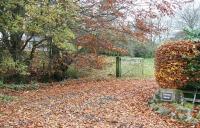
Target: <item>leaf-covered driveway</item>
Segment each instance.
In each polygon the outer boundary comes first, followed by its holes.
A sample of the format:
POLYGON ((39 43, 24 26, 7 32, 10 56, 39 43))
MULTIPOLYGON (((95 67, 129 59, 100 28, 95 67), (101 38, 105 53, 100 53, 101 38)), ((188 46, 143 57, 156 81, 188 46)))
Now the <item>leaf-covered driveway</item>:
POLYGON ((157 83, 153 80, 112 80, 106 81, 92 81, 88 82, 80 81, 73 81, 67 82, 62 85, 49 86, 35 91, 17 92, 11 93, 19 98, 11 103, 1 103, 0 108, 0 127, 10 128, 11 127, 17 127, 22 128, 33 127, 56 128, 60 127, 79 128, 126 128, 165 128, 186 127, 190 127, 185 125, 178 123, 168 118, 161 117, 150 110, 148 106, 148 100, 158 88, 157 83))

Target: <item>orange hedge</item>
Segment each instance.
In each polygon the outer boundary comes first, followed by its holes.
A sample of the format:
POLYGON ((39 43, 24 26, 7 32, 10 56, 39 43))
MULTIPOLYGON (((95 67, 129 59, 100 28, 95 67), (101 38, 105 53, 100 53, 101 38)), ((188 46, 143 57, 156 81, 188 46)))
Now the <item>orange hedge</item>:
POLYGON ((189 82, 189 78, 190 78, 186 72, 185 72, 188 67, 188 62, 186 58, 192 58, 196 56, 199 53, 197 49, 196 44, 191 41, 176 41, 174 42, 169 42, 164 44, 160 46, 156 52, 155 65, 156 71, 155 73, 156 79, 160 87, 165 88, 179 88, 184 86, 189 82))

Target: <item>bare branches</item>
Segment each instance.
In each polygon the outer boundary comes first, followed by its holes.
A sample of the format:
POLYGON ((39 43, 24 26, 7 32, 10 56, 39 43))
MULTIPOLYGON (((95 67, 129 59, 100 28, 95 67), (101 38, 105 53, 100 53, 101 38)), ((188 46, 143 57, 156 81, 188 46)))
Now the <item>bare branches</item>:
POLYGON ((200 26, 200 21, 199 23, 200 19, 200 5, 197 7, 194 6, 194 2, 193 4, 191 4, 188 6, 180 13, 179 14, 180 21, 179 22, 181 25, 181 27, 187 27, 191 29, 194 29, 200 26))

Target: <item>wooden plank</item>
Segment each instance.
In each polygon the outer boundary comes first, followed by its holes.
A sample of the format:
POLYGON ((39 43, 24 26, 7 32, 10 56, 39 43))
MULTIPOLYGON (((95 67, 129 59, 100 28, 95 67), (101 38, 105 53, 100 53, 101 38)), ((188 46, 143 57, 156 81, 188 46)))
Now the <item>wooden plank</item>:
MULTIPOLYGON (((184 98, 184 100, 193 102, 194 99, 192 98, 184 98)), ((200 102, 200 99, 196 99, 195 102, 200 102)))
MULTIPOLYGON (((181 91, 184 93, 191 94, 195 94, 195 93, 195 91, 181 91)), ((197 92, 196 94, 200 94, 200 92, 197 92)))

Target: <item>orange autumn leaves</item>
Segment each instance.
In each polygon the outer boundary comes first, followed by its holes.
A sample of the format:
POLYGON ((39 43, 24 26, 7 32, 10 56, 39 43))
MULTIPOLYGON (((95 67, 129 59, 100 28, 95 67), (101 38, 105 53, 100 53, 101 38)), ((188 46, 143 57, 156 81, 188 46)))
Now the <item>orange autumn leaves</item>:
POLYGON ((113 45, 113 43, 101 36, 96 36, 91 34, 87 34, 87 35, 82 36, 78 38, 77 39, 77 45, 82 47, 90 49, 92 53, 96 53, 95 54, 99 52, 99 51, 106 50, 114 51, 119 53, 126 54, 127 54, 127 50, 125 49, 120 48, 113 45))
POLYGON ((131 39, 132 40, 136 40, 140 42, 146 42, 150 41, 153 35, 158 35, 163 32, 167 30, 167 26, 156 25, 158 24, 150 21, 161 19, 160 18, 165 15, 173 15, 178 8, 181 8, 182 4, 190 2, 189 0, 174 0, 168 1, 164 0, 160 1, 154 0, 85 0, 83 1, 79 1, 80 7, 80 13, 81 29, 84 31, 77 30, 77 42, 79 46, 88 48, 94 53, 98 53, 99 50, 105 49, 111 51, 116 51, 122 53, 127 52, 126 50, 121 48, 118 44, 122 46, 131 39), (112 36, 104 36, 109 32, 114 38, 109 38, 112 36), (120 36, 120 40, 118 39, 120 36))
POLYGON ((187 59, 185 58, 190 58, 194 57, 199 54, 199 52, 196 46, 196 44, 191 41, 179 41, 175 42, 170 42, 163 45, 157 50, 156 55, 155 61, 156 63, 156 71, 155 73, 156 79, 161 88, 178 88, 182 87, 188 83, 190 79, 189 78, 188 74, 186 72, 187 66, 188 68, 187 59))

